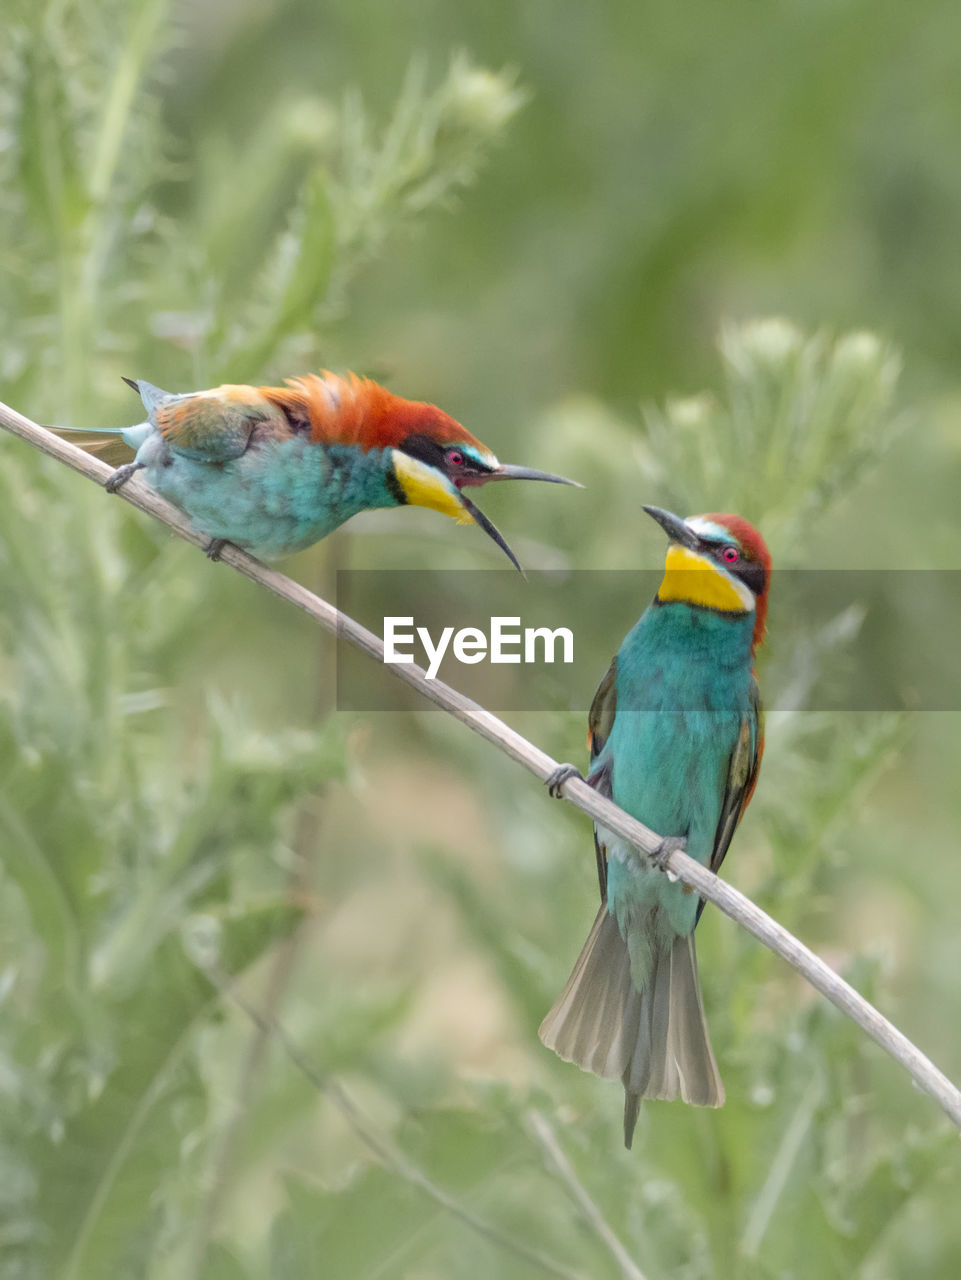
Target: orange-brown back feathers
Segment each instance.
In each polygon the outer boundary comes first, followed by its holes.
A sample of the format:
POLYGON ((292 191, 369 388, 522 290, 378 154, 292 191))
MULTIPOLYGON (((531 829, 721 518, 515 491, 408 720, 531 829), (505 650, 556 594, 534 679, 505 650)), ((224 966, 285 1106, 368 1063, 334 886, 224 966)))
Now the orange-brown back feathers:
POLYGON ((398 447, 409 435, 423 434, 443 443, 463 443, 486 453, 486 447, 454 419, 432 404, 407 400, 394 394, 376 382, 349 374, 343 378, 327 371, 319 375, 314 374, 288 379, 284 388, 262 387, 257 391, 294 421, 300 420, 311 431, 311 439, 319 443, 352 445, 363 449, 398 447))

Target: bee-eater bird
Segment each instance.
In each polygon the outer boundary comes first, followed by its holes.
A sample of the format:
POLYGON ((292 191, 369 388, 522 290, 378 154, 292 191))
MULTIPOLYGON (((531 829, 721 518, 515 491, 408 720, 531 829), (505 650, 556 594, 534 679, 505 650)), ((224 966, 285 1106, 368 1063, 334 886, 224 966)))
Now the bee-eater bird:
MULTIPOLYGON (((595 696, 589 715, 590 770, 586 781, 664 838, 660 857, 677 847, 717 872, 756 784, 763 748, 763 731, 754 657, 765 631, 771 559, 761 535, 743 518, 723 513, 684 518, 650 506, 643 508, 670 536, 664 575, 655 598, 623 642, 595 696)), ((563 1059, 605 1078, 621 1078, 625 1090, 624 1137, 630 1148, 642 1098, 675 1099, 702 1106, 721 1106, 724 1090, 712 1050, 700 992, 693 933, 704 902, 664 873, 657 862, 595 823, 595 843, 602 904, 564 991, 540 1027, 540 1039, 563 1059)), ((549 780, 552 795, 577 769, 565 764, 549 780)))
MULTIPOLYGON (((428 507, 464 523, 478 523, 519 569, 519 564, 498 530, 467 497, 464 489, 497 480, 527 479, 579 486, 563 477, 499 462, 492 452, 454 419, 432 404, 403 399, 372 380, 326 372, 288 379, 284 387, 229 385, 192 393, 170 394, 144 381, 125 380, 140 395, 147 412, 147 422, 94 434, 118 436, 137 453, 133 461, 119 467, 106 486, 112 493, 141 469, 148 484, 186 513, 196 528, 211 539, 208 552, 214 559, 227 541, 268 559, 305 549, 363 510, 409 505, 428 507)), ((107 442, 92 441, 85 446, 93 450, 107 442)))

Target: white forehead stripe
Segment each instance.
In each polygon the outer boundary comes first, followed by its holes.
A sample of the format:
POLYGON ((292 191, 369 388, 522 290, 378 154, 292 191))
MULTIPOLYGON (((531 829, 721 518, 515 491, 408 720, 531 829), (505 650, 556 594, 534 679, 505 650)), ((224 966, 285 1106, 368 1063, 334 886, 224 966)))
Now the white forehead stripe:
POLYGON ((694 516, 686 519, 685 523, 697 536, 720 540, 727 540, 736 544, 737 540, 725 527, 701 517, 694 516))
POLYGON ((460 449, 466 456, 474 461, 493 468, 498 468, 500 464, 496 456, 488 450, 474 445, 465 443, 463 444, 454 443, 451 447, 460 449))

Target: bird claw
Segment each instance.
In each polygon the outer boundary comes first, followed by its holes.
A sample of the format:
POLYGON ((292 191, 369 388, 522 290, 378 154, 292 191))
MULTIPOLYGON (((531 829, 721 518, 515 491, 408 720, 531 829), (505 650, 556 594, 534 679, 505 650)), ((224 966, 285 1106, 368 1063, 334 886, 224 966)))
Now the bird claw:
POLYGON ((122 486, 126 484, 135 473, 143 468, 144 464, 133 460, 115 469, 103 486, 108 493, 116 494, 122 486))
POLYGON ((667 864, 671 854, 677 851, 685 851, 686 843, 686 838, 672 836, 662 838, 657 848, 648 855, 654 866, 663 871, 667 871, 667 864))
POLYGON ((568 781, 574 778, 585 780, 579 770, 570 763, 563 763, 554 771, 550 775, 545 781, 550 797, 556 799, 562 798, 562 786, 568 781))
POLYGON ((204 553, 208 559, 215 562, 220 561, 223 549, 228 545, 228 539, 220 538, 213 538, 203 547, 204 553))

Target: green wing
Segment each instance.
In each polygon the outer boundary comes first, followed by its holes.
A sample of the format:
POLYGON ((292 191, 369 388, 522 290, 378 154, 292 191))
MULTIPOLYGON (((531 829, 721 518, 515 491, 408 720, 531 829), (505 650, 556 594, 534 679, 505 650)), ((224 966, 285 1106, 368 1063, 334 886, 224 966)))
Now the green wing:
POLYGON ((137 387, 148 410, 149 420, 164 437, 172 450, 198 461, 214 463, 222 463, 241 456, 248 449, 254 430, 267 428, 270 435, 280 435, 289 430, 286 417, 252 386, 227 385, 210 390, 180 395, 166 394, 141 381, 137 387))
MULTIPOLYGON (((612 729, 616 713, 616 678, 617 660, 615 656, 593 699, 588 718, 588 740, 592 763, 603 749, 612 729)), ((607 876, 607 847, 599 842, 595 825, 594 838, 599 884, 602 902, 606 900, 607 876)), ((587 781, 602 795, 612 799, 612 783, 611 770, 609 766, 589 773, 587 781)))
MULTIPOLYGON (((763 721, 758 688, 755 680, 751 691, 752 705, 742 721, 737 741, 730 757, 720 816, 716 830, 713 850, 709 865, 711 870, 717 873, 724 859, 735 831, 756 785, 763 748, 763 721)), ((705 904, 702 898, 699 903, 696 920, 700 918, 705 904)))
POLYGON ((588 740, 592 761, 601 752, 612 729, 616 713, 616 678, 617 660, 616 655, 595 694, 589 713, 589 733, 588 740))

